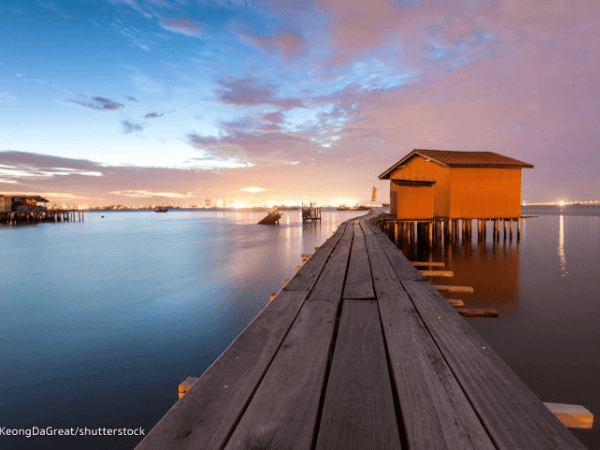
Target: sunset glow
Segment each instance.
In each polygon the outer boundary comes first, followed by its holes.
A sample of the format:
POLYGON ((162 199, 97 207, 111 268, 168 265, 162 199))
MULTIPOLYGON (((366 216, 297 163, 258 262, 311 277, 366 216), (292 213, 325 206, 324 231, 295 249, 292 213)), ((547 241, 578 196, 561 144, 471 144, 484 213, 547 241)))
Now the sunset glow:
POLYGON ((372 185, 378 188, 378 202, 388 202, 389 184, 376 179, 381 172, 415 148, 497 152, 533 163, 535 170, 523 174, 523 201, 536 202, 559 198, 597 198, 594 180, 600 179, 599 128, 594 124, 600 110, 596 91, 600 81, 600 16, 588 1, 548 7, 546 1, 440 2, 435 0, 350 2, 328 0, 283 2, 273 0, 168 2, 152 0, 65 0, 30 2, 8 1, 0 5, 0 26, 8 44, 0 48, 0 193, 32 193, 47 196, 50 201, 92 205, 154 203, 213 203, 260 205, 317 201, 322 205, 369 204, 372 185))

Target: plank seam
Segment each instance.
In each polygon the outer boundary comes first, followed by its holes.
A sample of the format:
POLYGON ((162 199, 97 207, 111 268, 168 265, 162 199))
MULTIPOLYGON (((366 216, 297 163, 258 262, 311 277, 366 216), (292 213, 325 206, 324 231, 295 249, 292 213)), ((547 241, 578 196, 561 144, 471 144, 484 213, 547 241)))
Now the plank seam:
MULTIPOLYGON (((377 307, 384 345, 389 378, 392 391, 393 403, 396 416, 396 421, 398 429, 401 446, 402 449, 409 449, 408 436, 402 411, 400 404, 399 394, 396 386, 390 354, 387 340, 385 337, 384 325, 377 297, 377 293, 375 289, 373 271, 370 258, 369 257, 369 246, 365 245, 366 250, 369 263, 369 269, 371 273, 371 278, 373 285, 373 291, 375 294, 375 300, 377 303, 377 307)), ((361 222, 361 228, 364 226, 361 222)))
MULTIPOLYGON (((343 300, 343 288, 340 293, 340 298, 337 307, 335 323, 328 353, 327 361, 319 402, 312 442, 311 443, 311 450, 315 450, 317 444, 320 427, 327 388, 330 373, 339 329, 343 300)), ((354 240, 354 234, 352 229, 352 238, 346 262, 346 267, 344 275, 343 286, 345 286, 347 276, 350 257, 354 240)), ((342 236, 337 243, 341 242, 343 235, 342 236)), ((343 232, 346 233, 346 227, 343 232)))

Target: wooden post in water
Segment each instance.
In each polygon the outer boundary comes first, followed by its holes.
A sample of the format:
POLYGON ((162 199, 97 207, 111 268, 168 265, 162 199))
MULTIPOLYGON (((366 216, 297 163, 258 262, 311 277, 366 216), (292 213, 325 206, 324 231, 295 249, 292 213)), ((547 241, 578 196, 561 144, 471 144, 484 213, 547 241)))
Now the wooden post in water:
POLYGON ((522 219, 520 218, 518 218, 517 221, 517 240, 520 240, 521 228, 521 223, 522 219))
POLYGON ((504 241, 506 240, 507 236, 507 223, 506 219, 503 219, 503 237, 504 241))
POLYGON ((429 238, 428 242, 429 244, 429 248, 432 248, 433 244, 433 220, 427 224, 429 238))

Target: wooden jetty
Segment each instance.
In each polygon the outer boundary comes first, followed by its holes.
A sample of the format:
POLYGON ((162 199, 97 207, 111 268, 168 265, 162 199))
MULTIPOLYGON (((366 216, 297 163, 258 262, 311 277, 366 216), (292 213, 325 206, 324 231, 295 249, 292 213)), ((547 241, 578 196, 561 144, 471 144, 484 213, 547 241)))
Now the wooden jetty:
POLYGON ((55 209, 45 209, 47 210, 35 211, 16 211, 0 212, 0 224, 16 225, 25 224, 31 224, 43 222, 52 222, 56 223, 61 222, 69 222, 84 221, 84 212, 79 210, 55 209))
POLYGON ((302 203, 302 222, 311 221, 321 221, 321 208, 317 208, 316 203, 310 203, 306 205, 302 203))
POLYGON ((396 246, 364 216, 346 222, 316 251, 219 358, 197 379, 188 379, 184 394, 138 446, 138 450, 198 449, 225 450, 240 449, 464 449, 483 450, 586 449, 455 310, 400 252, 396 246))

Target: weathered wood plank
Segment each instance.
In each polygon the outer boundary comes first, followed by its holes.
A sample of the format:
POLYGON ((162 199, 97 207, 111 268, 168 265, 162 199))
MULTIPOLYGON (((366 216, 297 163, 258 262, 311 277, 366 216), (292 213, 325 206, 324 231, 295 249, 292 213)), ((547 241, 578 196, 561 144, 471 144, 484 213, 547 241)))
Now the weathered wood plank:
POLYGON ((220 449, 226 442, 233 428, 242 414, 285 337, 307 296, 308 292, 281 292, 277 297, 277 301, 269 303, 228 348, 205 372, 191 387, 184 397, 179 400, 141 442, 135 450, 220 449))
POLYGON ((343 235, 335 247, 316 284, 307 301, 319 301, 338 302, 341 300, 346 272, 348 267, 349 256, 353 238, 353 227, 349 225, 345 229, 343 235))
MULTIPOLYGON (((225 450, 242 449, 310 449, 312 443, 327 364, 339 303, 321 302, 305 302, 305 303, 259 387, 226 446, 225 450)), ((217 447, 195 447, 200 449, 217 447)))
POLYGON ((333 449, 331 450, 359 448, 385 450, 397 450, 401 449, 398 425, 394 405, 378 309, 375 301, 344 300, 332 364, 327 383, 316 448, 318 450, 333 449))
POLYGON ((584 429, 588 430, 593 429, 594 415, 584 407, 580 405, 575 405, 558 403, 544 402, 544 404, 563 425, 569 428, 580 429, 584 429))
POLYGON ((353 225, 354 236, 351 250, 347 276, 344 288, 343 299, 374 299, 375 297, 365 241, 364 234, 358 221, 355 221, 353 225))
POLYGON ((310 291, 314 286, 326 263, 333 250, 343 235, 345 229, 349 221, 342 223, 336 232, 324 243, 319 247, 308 261, 302 266, 302 270, 296 273, 289 283, 285 285, 284 290, 289 291, 310 291))
MULTIPOLYGON (((404 280, 422 280, 423 278, 419 272, 401 252, 387 236, 379 230, 375 229, 373 225, 369 225, 374 229, 374 235, 377 239, 381 247, 390 261, 399 279, 404 280)), ((366 223, 367 226, 370 226, 366 223)))
POLYGON ((422 276, 433 277, 453 277, 454 275, 453 271, 443 270, 419 270, 419 272, 422 276))
POLYGON ((455 309, 462 317, 499 317, 499 311, 492 309, 470 309, 464 308, 466 309, 455 309))
POLYGON ((416 267, 445 267, 445 263, 443 262, 436 262, 430 261, 432 262, 424 261, 411 261, 411 264, 416 267))
POLYGON ((432 285, 440 292, 450 292, 469 293, 473 293, 474 291, 473 287, 468 286, 464 286, 442 285, 432 285))
POLYGON ((446 449, 492 449, 490 440, 436 346, 426 329, 408 296, 404 291, 389 261, 376 239, 367 237, 367 242, 382 324, 389 357, 394 385, 398 396, 409 448, 446 449))
POLYGON ((408 281, 402 283, 431 335, 442 352, 456 378, 498 449, 502 450, 531 449, 586 449, 572 433, 561 424, 535 395, 467 323, 457 314, 443 297, 428 283, 408 281))

